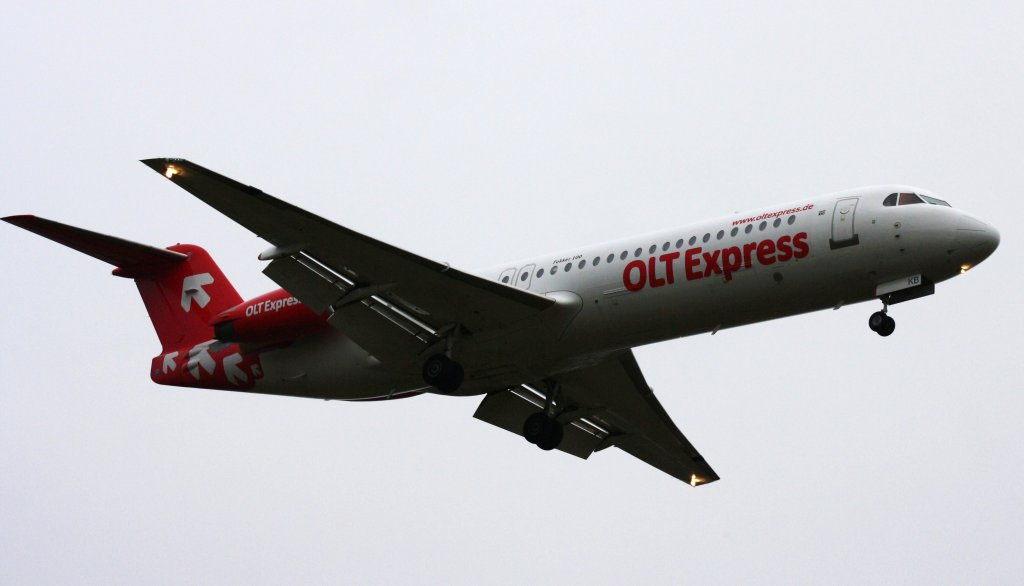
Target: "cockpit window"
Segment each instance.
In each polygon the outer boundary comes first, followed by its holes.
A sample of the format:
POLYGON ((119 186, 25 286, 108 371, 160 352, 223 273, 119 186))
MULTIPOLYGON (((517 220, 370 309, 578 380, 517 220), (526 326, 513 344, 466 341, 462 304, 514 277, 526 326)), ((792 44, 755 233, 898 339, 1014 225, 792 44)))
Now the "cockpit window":
POLYGON ((899 206, 914 204, 923 204, 924 202, 917 194, 911 193, 900 193, 898 203, 899 206))
POLYGON ((932 197, 911 193, 892 193, 883 200, 883 206, 891 207, 898 205, 906 205, 924 203, 935 205, 940 205, 948 207, 953 207, 945 201, 932 197))
POLYGON ((950 204, 943 200, 923 195, 920 196, 928 203, 935 205, 940 205, 948 207, 953 207, 950 204))

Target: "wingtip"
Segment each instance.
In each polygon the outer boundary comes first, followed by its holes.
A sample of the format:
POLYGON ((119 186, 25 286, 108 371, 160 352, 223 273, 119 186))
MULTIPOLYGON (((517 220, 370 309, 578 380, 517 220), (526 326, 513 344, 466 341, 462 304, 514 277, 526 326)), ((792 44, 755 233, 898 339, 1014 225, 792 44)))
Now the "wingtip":
POLYGON ((140 162, 149 167, 160 174, 165 176, 169 179, 181 174, 182 168, 190 164, 186 159, 166 157, 160 158, 141 159, 140 162))
POLYGON ((162 170, 166 165, 176 161, 181 161, 184 159, 165 157, 140 159, 140 162, 155 170, 159 169, 162 170))
POLYGON ((17 215, 12 215, 0 218, 2 220, 11 224, 16 225, 34 220, 37 216, 30 214, 19 214, 17 215))

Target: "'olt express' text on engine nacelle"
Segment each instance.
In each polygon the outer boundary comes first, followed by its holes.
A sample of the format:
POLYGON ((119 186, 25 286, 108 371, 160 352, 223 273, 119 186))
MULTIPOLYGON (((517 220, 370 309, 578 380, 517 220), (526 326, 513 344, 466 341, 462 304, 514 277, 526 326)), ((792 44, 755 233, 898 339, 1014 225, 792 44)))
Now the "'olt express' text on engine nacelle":
POLYGON ((734 272, 744 268, 752 268, 754 262, 765 266, 806 257, 809 253, 808 235, 805 231, 794 235, 784 235, 775 240, 769 239, 705 252, 701 247, 688 248, 685 253, 673 252, 651 257, 645 261, 635 260, 627 264, 623 272, 623 284, 628 291, 639 291, 646 286, 657 287, 675 283, 675 262, 682 256, 685 279, 689 281, 723 274, 725 282, 731 280, 734 272), (659 262, 664 267, 662 276, 657 275, 659 262))

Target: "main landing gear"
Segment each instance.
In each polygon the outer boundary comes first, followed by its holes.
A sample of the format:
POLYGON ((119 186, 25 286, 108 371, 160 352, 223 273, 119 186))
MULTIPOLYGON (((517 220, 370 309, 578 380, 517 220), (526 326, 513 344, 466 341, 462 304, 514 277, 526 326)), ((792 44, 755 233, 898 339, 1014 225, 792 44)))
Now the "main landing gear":
POLYGON ((524 437, 531 443, 546 451, 553 450, 559 446, 564 436, 564 428, 556 419, 549 417, 545 412, 537 412, 530 415, 524 423, 523 432, 524 437))
POLYGON ((423 366, 422 373, 423 378, 426 383, 435 387, 442 392, 449 393, 456 391, 462 383, 464 378, 464 370, 461 365, 442 354, 438 354, 427 359, 423 366))
POLYGON ((868 324, 869 328, 873 331, 884 337, 891 335, 895 329, 895 320, 887 315, 887 306, 883 306, 883 310, 874 313, 869 317, 868 324))
POLYGON ((557 383, 551 383, 545 402, 545 406, 543 411, 531 414, 526 420, 523 427, 523 436, 531 443, 546 451, 556 449, 562 442, 564 435, 564 425, 557 420, 556 402, 560 391, 557 383))

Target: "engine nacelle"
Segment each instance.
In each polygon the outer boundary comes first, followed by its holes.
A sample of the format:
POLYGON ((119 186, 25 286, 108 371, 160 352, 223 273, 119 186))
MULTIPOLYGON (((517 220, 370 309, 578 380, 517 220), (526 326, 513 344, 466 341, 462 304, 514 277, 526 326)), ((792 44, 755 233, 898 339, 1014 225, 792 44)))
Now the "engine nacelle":
POLYGON ((247 301, 216 316, 211 324, 214 328, 214 336, 218 341, 251 344, 268 344, 289 341, 314 333, 327 327, 326 314, 316 314, 282 288, 247 301))

